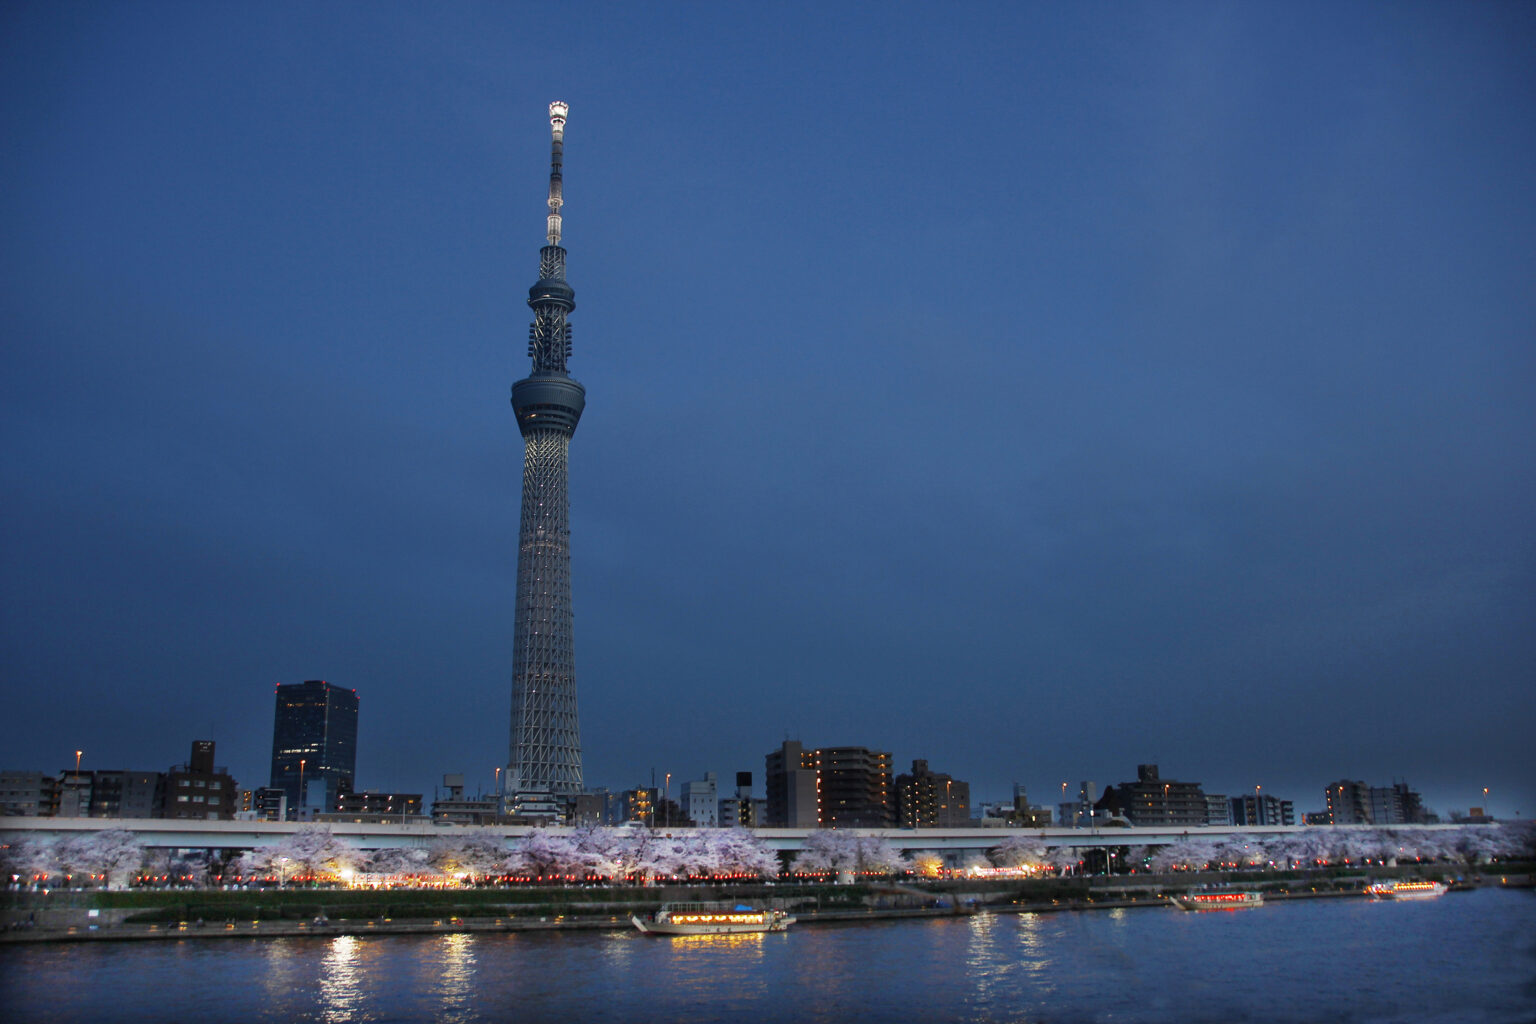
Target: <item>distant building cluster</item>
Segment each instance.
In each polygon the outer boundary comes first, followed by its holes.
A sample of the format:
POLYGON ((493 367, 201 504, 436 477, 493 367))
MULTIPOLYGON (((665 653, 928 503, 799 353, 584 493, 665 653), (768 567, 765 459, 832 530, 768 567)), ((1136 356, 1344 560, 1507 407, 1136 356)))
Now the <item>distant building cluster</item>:
POLYGON ((1325 790, 1326 810, 1305 815, 1307 824, 1353 824, 1388 825, 1433 823, 1437 818, 1425 808, 1420 794, 1409 789, 1405 782, 1395 782, 1390 786, 1369 786, 1364 781, 1339 780, 1328 785, 1325 790))
POLYGON ((234 818, 239 796, 235 781, 226 768, 215 765, 215 742, 210 740, 194 740, 188 761, 162 771, 98 770, 76 767, 52 775, 39 771, 0 771, 0 816, 23 816, 229 820, 234 818))
MULTIPOLYGON (((892 753, 862 746, 809 747, 790 739, 765 756, 764 797, 754 796, 752 772, 736 771, 734 789, 727 791, 715 771, 673 787, 673 778, 616 792, 603 788, 586 788, 558 814, 510 814, 500 774, 493 792, 469 794, 462 774, 446 774, 427 812, 422 793, 360 791, 355 787, 359 704, 356 692, 319 680, 276 686, 270 774, 267 786, 241 790, 226 768, 216 765, 214 740, 194 740, 188 760, 162 771, 94 770, 77 766, 52 774, 36 771, 0 771, 0 815, 124 818, 236 819, 368 823, 423 821, 467 825, 552 822, 660 827, 931 828, 1086 828, 1137 826, 1186 828, 1295 825, 1294 804, 1261 789, 1238 796, 1206 793, 1200 783, 1163 778, 1157 764, 1138 764, 1135 779, 1105 787, 1101 795, 1092 780, 1082 780, 1073 799, 1065 782, 1056 809, 1032 804, 1023 786, 1015 783, 1012 802, 972 805, 969 783, 915 758, 909 771, 894 775, 892 753)), ((1339 780, 1325 787, 1325 809, 1302 817, 1308 825, 1368 825, 1429 824, 1439 820, 1405 782, 1373 787, 1361 781, 1339 780)))
POLYGON ((357 694, 322 681, 277 686, 269 785, 242 791, 226 767, 216 766, 214 740, 194 740, 188 760, 163 771, 82 769, 78 751, 76 767, 51 774, 38 771, 0 771, 0 816, 25 816, 223 820, 397 821, 422 816, 422 794, 359 792, 354 789, 358 708, 357 694))

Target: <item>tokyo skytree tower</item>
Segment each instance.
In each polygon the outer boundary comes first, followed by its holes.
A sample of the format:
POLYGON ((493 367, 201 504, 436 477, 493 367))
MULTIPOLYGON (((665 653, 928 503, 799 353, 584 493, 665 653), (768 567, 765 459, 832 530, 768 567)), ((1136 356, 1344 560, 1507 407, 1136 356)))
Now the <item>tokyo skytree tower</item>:
POLYGON ((571 353, 571 330, 566 317, 574 310, 574 291, 565 281, 565 250, 561 245, 563 131, 569 106, 559 101, 549 105, 552 141, 546 245, 540 251, 539 280, 530 288, 528 303, 535 313, 529 333, 530 375, 512 385, 511 401, 525 445, 518 555, 509 758, 503 796, 503 811, 516 814, 558 815, 583 789, 583 779, 573 653, 567 466, 569 443, 584 407, 585 389, 567 374, 566 362, 571 353))

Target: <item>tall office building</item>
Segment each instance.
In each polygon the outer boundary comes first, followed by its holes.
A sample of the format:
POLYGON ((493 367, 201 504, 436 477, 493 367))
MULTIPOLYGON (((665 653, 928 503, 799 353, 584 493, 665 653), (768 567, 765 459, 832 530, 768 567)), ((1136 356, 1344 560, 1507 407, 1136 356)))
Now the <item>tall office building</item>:
POLYGON ((358 700, 355 690, 345 689, 314 679, 300 684, 277 685, 270 787, 285 793, 289 818, 306 819, 315 812, 332 810, 340 793, 353 790, 357 739, 358 700))
POLYGON ((525 446, 518 553, 509 756, 504 794, 505 811, 517 815, 562 816, 582 790, 583 782, 573 654, 568 499, 568 446, 584 407, 585 389, 567 374, 566 362, 571 353, 571 330, 566 318, 574 308, 574 291, 565 281, 565 251, 561 246, 563 132, 568 107, 558 101, 549 107, 552 136, 552 155, 548 197, 547 244, 540 251, 539 280, 530 288, 528 303, 536 315, 529 332, 530 376, 513 383, 511 401, 525 446))

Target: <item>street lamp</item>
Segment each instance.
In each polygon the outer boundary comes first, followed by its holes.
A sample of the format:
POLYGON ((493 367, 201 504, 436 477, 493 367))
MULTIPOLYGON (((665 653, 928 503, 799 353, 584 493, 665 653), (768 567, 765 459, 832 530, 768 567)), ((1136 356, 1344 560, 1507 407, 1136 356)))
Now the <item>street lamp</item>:
POLYGON ((304 775, 306 763, 306 759, 300 759, 299 764, 299 785, 298 790, 299 808, 297 816, 299 820, 305 820, 303 815, 306 799, 304 775))
POLYGON ((1483 816, 1486 818, 1491 816, 1488 805, 1489 787, 1483 787, 1483 816))
POLYGON ((671 774, 669 771, 665 776, 663 804, 664 818, 664 827, 670 827, 670 806, 669 799, 671 774))
POLYGON ((82 812, 79 805, 80 783, 80 768, 83 751, 76 749, 76 767, 71 782, 71 787, 74 798, 75 815, 84 817, 89 815, 89 806, 82 812))

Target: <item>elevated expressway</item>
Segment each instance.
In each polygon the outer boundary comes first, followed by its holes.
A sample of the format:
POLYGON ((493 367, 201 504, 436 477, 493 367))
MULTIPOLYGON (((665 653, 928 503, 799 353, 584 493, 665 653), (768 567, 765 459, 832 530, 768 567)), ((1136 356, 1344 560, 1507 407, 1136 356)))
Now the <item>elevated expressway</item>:
MULTIPOLYGON (((855 834, 880 837, 899 850, 962 855, 988 850, 1011 838, 1030 838, 1046 846, 1086 848, 1171 844, 1194 839, 1257 838, 1305 832, 1364 830, 1372 826, 1281 826, 1241 827, 1124 827, 1080 828, 854 829, 855 834)), ((296 822, 30 817, 0 818, 0 843, 28 838, 46 842, 107 829, 124 829, 134 833, 144 847, 158 849, 246 850, 276 845, 300 829, 314 826, 296 822)), ((427 847, 439 838, 471 834, 498 834, 510 849, 534 828, 527 826, 445 826, 417 820, 398 823, 327 822, 321 825, 341 840, 361 850, 427 847)), ((764 843, 777 851, 798 852, 815 829, 793 828, 763 828, 752 831, 764 843)), ((1432 831, 1454 829, 1455 825, 1392 826, 1397 831, 1432 831)), ((574 834, 576 828, 551 828, 554 833, 574 834)), ((660 828, 659 833, 692 832, 660 828)))

